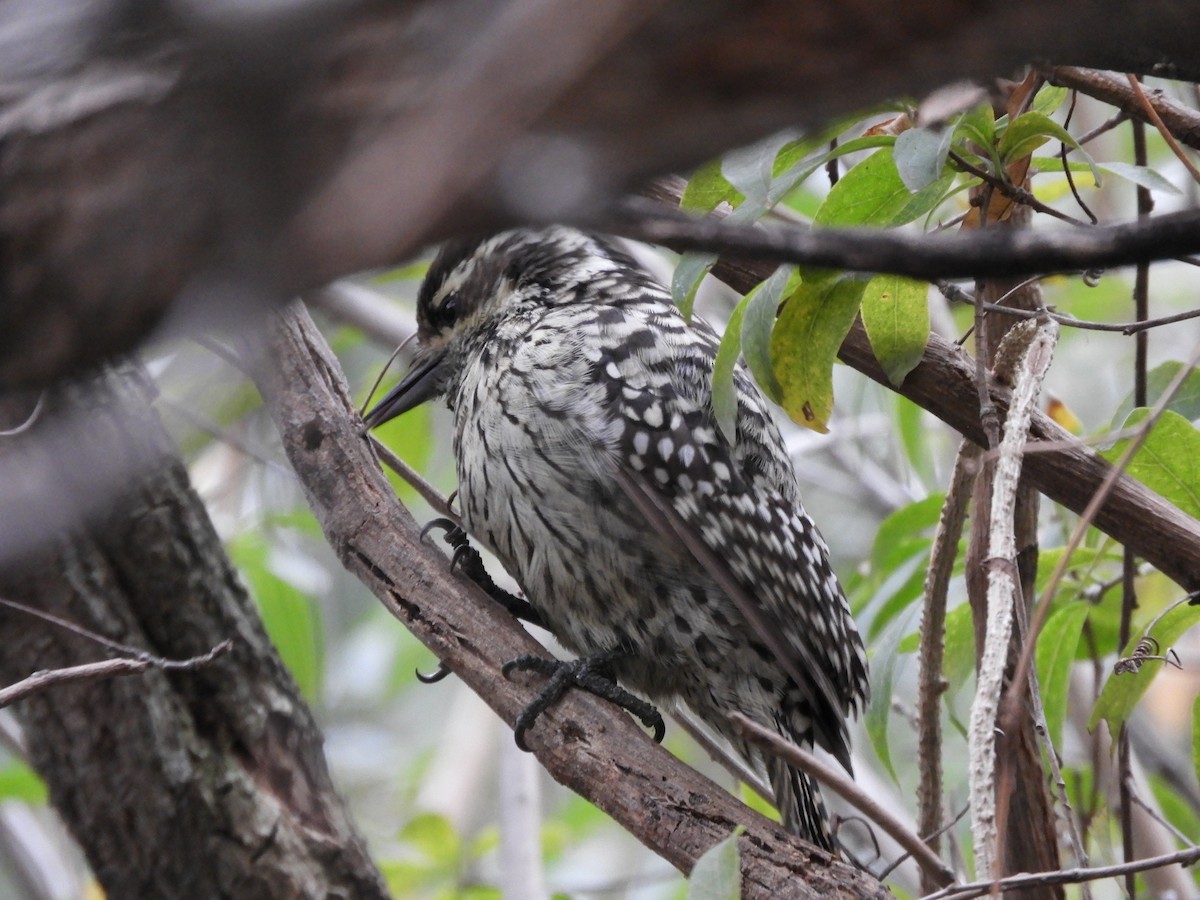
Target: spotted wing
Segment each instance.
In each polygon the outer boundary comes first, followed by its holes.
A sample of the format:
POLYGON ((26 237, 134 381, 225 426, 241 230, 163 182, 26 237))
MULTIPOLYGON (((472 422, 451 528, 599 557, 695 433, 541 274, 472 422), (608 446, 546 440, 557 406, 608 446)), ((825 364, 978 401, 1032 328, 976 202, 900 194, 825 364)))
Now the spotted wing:
POLYGON ((599 362, 597 376, 605 386, 613 415, 620 423, 618 442, 622 487, 652 524, 684 545, 731 599, 794 681, 810 713, 814 740, 849 765, 845 717, 865 700, 867 687, 865 655, 842 591, 828 563, 826 545, 799 503, 794 477, 762 396, 743 371, 738 374, 738 441, 732 447, 718 431, 709 398, 716 337, 704 325, 687 325, 671 306, 604 311, 602 324, 625 331, 625 341, 605 340, 604 346, 617 349, 599 362), (643 327, 671 351, 648 361, 635 350, 649 339, 638 335, 643 327))

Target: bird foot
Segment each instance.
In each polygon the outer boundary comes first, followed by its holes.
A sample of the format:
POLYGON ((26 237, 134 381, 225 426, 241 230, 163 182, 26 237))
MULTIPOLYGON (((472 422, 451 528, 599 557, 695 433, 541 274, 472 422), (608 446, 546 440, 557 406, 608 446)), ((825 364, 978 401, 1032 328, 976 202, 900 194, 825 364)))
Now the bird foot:
POLYGON ((515 744, 522 750, 529 751, 524 736, 540 715, 563 696, 567 690, 573 687, 584 690, 609 701, 633 714, 648 728, 653 728, 655 741, 660 744, 665 734, 665 723, 657 708, 626 690, 616 682, 612 669, 612 663, 616 655, 612 652, 570 661, 561 661, 533 655, 522 656, 503 664, 502 673, 508 679, 514 671, 528 671, 546 675, 549 679, 538 695, 517 717, 514 729, 515 744))
POLYGON ((470 543, 465 531, 449 519, 439 518, 431 521, 422 529, 421 536, 423 540, 434 528, 441 528, 445 533, 443 539, 453 550, 450 569, 460 571, 515 617, 541 627, 545 627, 544 621, 535 609, 525 600, 499 587, 487 571, 480 554, 470 543))

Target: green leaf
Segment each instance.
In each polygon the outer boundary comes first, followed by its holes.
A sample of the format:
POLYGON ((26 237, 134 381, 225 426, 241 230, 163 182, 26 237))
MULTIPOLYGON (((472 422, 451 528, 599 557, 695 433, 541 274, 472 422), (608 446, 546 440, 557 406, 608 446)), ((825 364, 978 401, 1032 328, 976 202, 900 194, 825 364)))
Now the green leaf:
POLYGON ((939 179, 915 194, 906 187, 898 172, 891 148, 885 147, 872 154, 849 170, 831 190, 814 217, 814 223, 823 226, 851 226, 870 225, 884 227, 904 224, 918 218, 929 210, 953 177, 949 175, 939 179))
POLYGON ((1193 768, 1198 778, 1200 778, 1200 696, 1199 694, 1193 704, 1192 715, 1191 741, 1192 747, 1192 756, 1193 768))
POLYGON ((741 330, 741 349, 747 364, 759 385, 771 400, 778 403, 782 396, 782 389, 773 369, 771 351, 773 330, 776 324, 778 310, 783 298, 792 289, 796 273, 792 266, 781 266, 765 281, 747 295, 745 314, 741 330))
POLYGON ((730 184, 749 198, 762 199, 766 197, 775 174, 776 159, 784 148, 795 143, 795 134, 779 133, 768 137, 752 145, 727 152, 722 159, 721 172, 730 184))
MULTIPOLYGON (((972 611, 968 603, 963 603, 948 611, 945 621, 943 676, 950 686, 950 691, 955 692, 967 683, 975 670, 975 643, 972 611)), ((901 653, 913 653, 919 650, 920 630, 905 635, 898 648, 901 653)))
POLYGON ((439 867, 448 868, 454 865, 462 854, 462 840, 452 824, 445 816, 434 813, 422 813, 411 819, 403 828, 400 835, 401 840, 413 847, 429 862, 439 867))
MULTIPOLYGON (((392 419, 373 429, 373 435, 399 457, 418 471, 424 468, 432 453, 432 436, 433 404, 427 403, 416 407, 399 417, 392 419)), ((394 491, 406 503, 416 499, 418 495, 415 489, 397 474, 385 468, 385 473, 394 491)))
POLYGON ((1031 110, 1048 116, 1057 110, 1066 98, 1069 90, 1065 87, 1046 83, 1037 92, 1031 104, 1031 110))
POLYGON ((937 525, 945 494, 935 493, 912 502, 888 515, 879 526, 871 549, 871 565, 873 569, 887 571, 912 555, 914 545, 918 543, 927 547, 930 541, 924 538, 937 525))
POLYGON ((229 555, 243 576, 259 609, 264 627, 305 697, 311 699, 317 697, 321 681, 322 662, 320 652, 319 632, 314 605, 300 589, 275 573, 271 567, 270 548, 260 535, 246 532, 228 544, 229 555))
MULTIPOLYGON (((1145 660, 1138 672, 1121 674, 1110 674, 1102 689, 1089 721, 1089 730, 1093 730, 1102 721, 1107 722, 1111 736, 1116 735, 1163 665, 1162 660, 1145 660)), ((1153 638, 1159 649, 1158 656, 1168 651, 1186 631, 1200 620, 1200 606, 1182 605, 1171 610, 1158 621, 1149 637, 1153 638)), ((1122 652, 1122 658, 1131 657, 1140 639, 1138 635, 1131 639, 1122 652)))
MULTIPOLYGON (((1200 370, 1192 370, 1185 378, 1181 386, 1166 408, 1192 421, 1200 419, 1200 370)), ((1183 368, 1183 364, 1177 361, 1168 361, 1147 372, 1146 389, 1148 405, 1156 405, 1169 385, 1183 368)), ((1131 391, 1122 401, 1113 419, 1113 427, 1124 421, 1134 409, 1133 395, 1131 391)))
POLYGON ((1084 623, 1091 608, 1084 602, 1075 602, 1058 611, 1048 619, 1037 641, 1036 660, 1039 681, 1049 737, 1055 747, 1061 748, 1061 734, 1067 708, 1070 685, 1070 675, 1084 623))
POLYGON ((1182 196, 1182 191, 1153 168, 1116 161, 1096 164, 1100 171, 1111 174, 1124 180, 1151 190, 1155 190, 1172 195, 1182 196))
POLYGON ((833 406, 832 367, 839 349, 857 314, 865 283, 853 277, 836 277, 813 283, 804 280, 788 298, 771 334, 770 349, 771 366, 780 386, 779 402, 794 420, 824 434, 833 406))
POLYGON ((930 321, 927 297, 928 283, 900 276, 887 274, 874 276, 868 282, 862 295, 861 310, 864 325, 874 353, 892 384, 899 386, 910 371, 921 361, 930 331, 930 321))
POLYGON ((955 139, 961 138, 974 144, 977 152, 986 154, 994 164, 998 162, 995 158, 995 138, 996 126, 995 113, 990 103, 985 101, 963 115, 955 127, 955 139))
POLYGON ((720 158, 704 164, 693 173, 684 190, 680 203, 682 209, 708 213, 724 202, 736 206, 745 198, 722 174, 720 158))
POLYGON ((894 160, 899 174, 906 188, 912 192, 917 192, 937 181, 943 174, 954 134, 953 129, 941 128, 912 128, 900 134, 897 138, 893 149, 894 160))
POLYGON ((45 805, 48 801, 48 790, 41 777, 24 763, 13 761, 0 768, 0 800, 18 800, 33 805, 45 805))
POLYGON ((736 442, 737 398, 733 378, 736 364, 741 354, 742 322, 752 295, 747 295, 737 304, 729 318, 716 355, 712 376, 712 395, 714 412, 718 427, 732 447, 736 442))
MULTIPOLYGON (((1153 168, 1120 162, 1096 162, 1094 168, 1103 173, 1133 184, 1173 195, 1179 196, 1183 193, 1164 176, 1153 168)), ((1034 156, 1032 163, 1039 170, 1039 174, 1048 176, 1062 173, 1063 166, 1061 158, 1052 156, 1034 156)), ((1083 161, 1072 160, 1066 165, 1072 173, 1087 174, 1087 179, 1075 179, 1077 185, 1088 187, 1099 187, 1094 183, 1093 165, 1083 161)))
MULTIPOLYGON (((1200 433, 1187 419, 1175 412, 1165 411, 1127 466, 1127 473, 1137 479, 1194 518, 1200 517, 1200 433)), ((1100 454, 1110 462, 1116 462, 1123 454, 1133 438, 1124 438, 1100 454)), ((1137 408, 1126 420, 1124 428, 1133 428, 1147 419, 1150 410, 1137 408)))
MULTIPOLYGON (((1155 773, 1147 773, 1153 795, 1166 819, 1180 832, 1185 835, 1193 835, 1200 834, 1200 816, 1184 794, 1179 791, 1178 787, 1162 776, 1155 773)), ((1191 878, 1195 881, 1200 873, 1194 873, 1191 878)))
POLYGON ((681 257, 673 275, 671 287, 673 300, 690 321, 697 291, 701 283, 717 260, 716 254, 695 252, 687 252, 681 257))
POLYGON ((1075 138, 1060 125, 1042 113, 1031 111, 1021 115, 1006 127, 1000 139, 998 150, 1003 161, 1009 163, 1025 156, 1032 155, 1033 151, 1050 139, 1055 139, 1072 148, 1082 156, 1092 170, 1094 180, 1097 185, 1101 184, 1100 171, 1091 157, 1075 138))
POLYGON ((914 617, 915 610, 889 627, 875 645, 870 668, 871 684, 871 697, 864 715, 864 725, 875 753, 886 770, 898 785, 899 781, 891 758, 888 731, 894 682, 901 638, 907 632, 914 617))
POLYGON ((867 632, 868 640, 872 640, 900 614, 913 608, 914 603, 922 599, 928 560, 928 553, 931 541, 927 540, 918 545, 916 554, 910 557, 894 569, 884 581, 882 589, 872 601, 876 600, 878 596, 885 596, 884 601, 871 619, 867 632))
POLYGON ((846 155, 869 149, 893 146, 897 140, 895 136, 879 134, 857 138, 841 143, 830 149, 825 150, 819 154, 788 161, 789 147, 785 147, 777 160, 776 170, 777 174, 773 182, 769 196, 771 200, 777 201, 788 194, 815 172, 824 167, 831 161, 846 155), (781 168, 779 164, 787 160, 789 164, 781 168))
POLYGON ((738 839, 745 829, 739 824, 728 837, 709 848, 696 862, 689 879, 687 896, 689 900, 738 900, 741 896, 741 881, 738 839))
POLYGON ((896 430, 908 464, 926 484, 933 482, 934 472, 931 460, 935 458, 930 442, 931 429, 927 426, 924 409, 907 398, 897 394, 892 397, 896 430))

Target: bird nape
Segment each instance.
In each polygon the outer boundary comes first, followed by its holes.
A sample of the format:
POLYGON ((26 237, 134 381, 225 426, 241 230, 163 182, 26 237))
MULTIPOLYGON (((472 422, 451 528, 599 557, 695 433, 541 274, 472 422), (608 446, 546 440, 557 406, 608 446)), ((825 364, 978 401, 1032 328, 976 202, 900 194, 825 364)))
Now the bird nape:
POLYGON ((602 694, 641 715, 640 700, 612 682, 657 702, 682 701, 770 780, 785 827, 829 851, 835 846, 817 787, 808 777, 746 743, 727 718, 735 710, 803 746, 820 745, 850 769, 847 716, 861 711, 869 694, 865 653, 821 536, 801 504, 796 476, 764 397, 741 364, 735 369, 736 433, 732 442, 717 428, 712 401, 712 375, 719 339, 702 320, 684 318, 663 286, 609 240, 563 227, 515 231, 443 245, 418 291, 418 347, 410 373, 365 417, 372 427, 440 395, 454 415, 454 447, 463 524, 513 575, 539 619, 579 660, 560 669, 518 725, 519 743, 535 717, 571 683, 602 694))

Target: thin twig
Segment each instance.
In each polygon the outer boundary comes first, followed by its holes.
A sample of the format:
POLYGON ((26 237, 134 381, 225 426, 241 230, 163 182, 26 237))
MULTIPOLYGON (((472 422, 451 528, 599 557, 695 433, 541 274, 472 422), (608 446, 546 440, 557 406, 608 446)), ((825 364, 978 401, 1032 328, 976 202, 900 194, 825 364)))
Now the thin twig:
POLYGON ((684 731, 717 763, 736 779, 746 785, 770 804, 775 804, 775 795, 769 785, 743 761, 731 752, 727 745, 715 739, 692 712, 685 707, 680 706, 670 711, 671 719, 684 731))
POLYGON ((461 519, 452 509, 446 497, 435 487, 373 435, 365 435, 378 458, 422 496, 432 509, 461 526, 461 519))
MULTIPOLYGON (((1029 672, 1029 698, 1035 733, 1041 743, 1050 772, 1051 780, 1050 796, 1062 807, 1062 817, 1066 824, 1067 840, 1078 866, 1085 867, 1089 864, 1086 846, 1079 831, 1062 773, 1059 755, 1050 736, 1036 667, 1030 667, 1029 672)), ((1027 616, 1017 616, 1017 623, 1022 630, 1021 639, 1023 643, 1029 640, 1027 616)), ((1085 884, 1082 888, 1083 900, 1091 900, 1090 888, 1085 884)))
MULTIPOLYGON (((943 673, 945 646, 945 621, 948 587, 965 521, 980 447, 964 439, 959 447, 934 538, 925 583, 919 654, 918 743, 919 780, 918 795, 918 832, 931 835, 929 846, 935 854, 941 845, 936 833, 942 817, 942 759, 941 698, 947 686, 943 673)), ((922 890, 933 890, 933 886, 923 877, 922 890)))
POLYGON ((1040 201, 1030 192, 973 164, 954 151, 950 151, 949 158, 955 165, 963 171, 981 179, 987 184, 1014 202, 1028 206, 1032 209, 1074 225, 1086 226, 1088 223, 1053 208, 1040 201))
POLYGON ((920 900, 942 900, 948 898, 967 900, 997 891, 1089 882, 1163 867, 1175 864, 1187 865, 1200 859, 1200 846, 1194 846, 1177 852, 1104 867, 1064 869, 1044 872, 1021 874, 994 880, 989 880, 949 886, 935 893, 927 895, 920 900))
MULTIPOLYGON (((1150 101, 1136 76, 1128 73, 1127 77, 1136 100, 1150 123, 1154 125, 1177 158, 1182 162, 1195 181, 1200 183, 1200 172, 1195 165, 1187 156, 1150 101)), ((1139 165, 1146 165, 1143 160, 1139 165)))
MULTIPOLYGON (((1035 319, 1041 316, 1049 317, 1062 326, 1088 330, 1120 333, 1127 336, 1143 332, 1158 327, 1200 317, 1200 308, 1190 310, 1180 313, 1142 321, 1122 323, 1110 323, 1082 320, 1048 309, 1023 310, 991 303, 984 303, 983 307, 986 311, 1023 319, 1035 319)), ((949 298, 958 302, 972 302, 969 294, 959 288, 962 298, 956 294, 949 298)))
POLYGON ((142 649, 118 642, 83 627, 73 622, 28 605, 0 597, 0 605, 33 617, 54 625, 131 659, 165 668, 169 666, 170 661, 152 654, 142 649))
MULTIPOLYGON (((920 837, 921 842, 933 849, 935 842, 939 841, 941 836, 958 824, 969 812, 969 806, 964 806, 954 817, 938 826, 935 830, 920 837)), ((897 868, 906 861, 912 858, 912 854, 905 851, 877 874, 878 880, 883 881, 897 868)), ((936 887, 926 888, 921 889, 935 891, 936 887)))
POLYGON ((151 668, 171 670, 187 670, 208 664, 231 649, 233 645, 232 640, 225 640, 204 654, 184 660, 167 660, 147 654, 138 658, 117 658, 61 668, 39 671, 16 683, 0 689, 0 709, 57 685, 76 682, 101 680, 114 677, 137 674, 151 668))
POLYGON ((845 775, 781 736, 767 729, 740 713, 730 713, 730 719, 750 742, 767 751, 830 788, 858 809, 911 854, 923 871, 940 886, 951 885, 955 875, 920 838, 845 775))
POLYGON ((1191 846, 1191 839, 1168 820, 1137 791, 1131 776, 1128 788, 1130 800, 1139 807, 1151 818, 1167 831, 1178 841, 1185 846, 1191 846))

